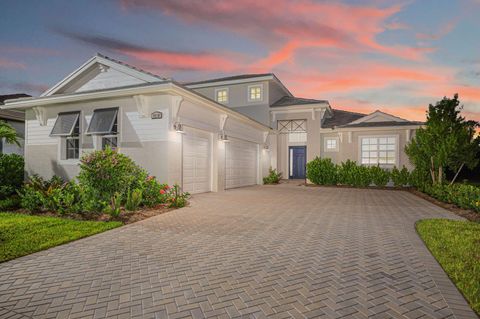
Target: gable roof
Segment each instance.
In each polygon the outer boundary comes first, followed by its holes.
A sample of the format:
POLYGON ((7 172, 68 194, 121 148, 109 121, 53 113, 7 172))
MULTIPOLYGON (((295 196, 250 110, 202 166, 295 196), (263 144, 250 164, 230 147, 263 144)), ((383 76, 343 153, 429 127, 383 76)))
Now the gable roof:
POLYGON ((66 87, 78 78, 84 74, 95 64, 104 65, 112 68, 129 75, 142 81, 147 83, 154 82, 163 81, 166 79, 159 76, 128 64, 106 56, 98 53, 86 62, 59 82, 43 93, 42 92, 41 96, 49 96, 54 94, 66 87))
POLYGON ((290 96, 284 96, 278 100, 271 105, 271 107, 279 107, 296 105, 317 104, 322 104, 329 103, 328 100, 322 100, 312 99, 302 98, 290 96))
MULTIPOLYGON (((11 109, 13 110, 0 110, 0 119, 12 120, 17 121, 22 121, 22 123, 25 119, 25 112, 22 110, 15 110, 11 109)), ((22 93, 21 93, 16 94, 0 95, 0 105, 3 105, 6 100, 30 97, 30 95, 22 93)))
POLYGON ((338 126, 342 126, 352 122, 366 116, 366 114, 359 113, 336 109, 332 109, 332 116, 328 118, 325 118, 324 122, 322 124, 322 128, 333 128, 338 126))

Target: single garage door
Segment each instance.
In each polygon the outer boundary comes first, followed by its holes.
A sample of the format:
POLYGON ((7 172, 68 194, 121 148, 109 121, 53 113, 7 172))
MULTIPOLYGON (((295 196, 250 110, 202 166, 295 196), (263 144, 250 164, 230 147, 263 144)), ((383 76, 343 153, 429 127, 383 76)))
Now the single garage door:
POLYGON ((211 161, 210 156, 210 138, 209 133, 190 130, 183 135, 183 190, 192 194, 207 192, 211 191, 210 174, 211 161))
POLYGON ((255 185, 257 181, 257 144, 234 140, 232 140, 228 143, 226 143, 226 189, 252 185, 255 185))

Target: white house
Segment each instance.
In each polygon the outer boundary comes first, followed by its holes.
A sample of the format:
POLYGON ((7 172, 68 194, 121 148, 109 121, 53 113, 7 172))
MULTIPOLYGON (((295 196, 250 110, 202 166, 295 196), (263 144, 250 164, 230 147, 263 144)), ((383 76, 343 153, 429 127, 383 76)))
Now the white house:
POLYGON ((260 183, 270 167, 278 168, 287 178, 305 178, 305 163, 317 156, 329 157, 338 162, 350 159, 366 165, 381 165, 387 167, 409 165, 402 148, 422 123, 409 121, 378 111, 368 115, 332 109, 328 101, 294 97, 274 74, 252 74, 188 83, 180 83, 163 78, 102 55, 97 55, 37 98, 24 98, 6 101, 4 109, 25 110, 25 156, 27 172, 49 177, 55 174, 72 179, 79 171, 79 159, 82 153, 110 146, 128 155, 161 181, 180 184, 186 191, 193 193, 216 191, 260 183))

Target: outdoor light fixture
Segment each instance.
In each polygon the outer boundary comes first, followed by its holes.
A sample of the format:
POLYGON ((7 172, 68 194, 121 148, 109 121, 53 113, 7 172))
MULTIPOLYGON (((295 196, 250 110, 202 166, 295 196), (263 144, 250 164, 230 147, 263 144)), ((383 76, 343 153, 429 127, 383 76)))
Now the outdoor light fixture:
POLYGON ((266 150, 270 149, 269 148, 269 145, 268 144, 264 144, 263 148, 266 150))
POLYGON ((174 128, 176 132, 181 134, 185 133, 183 129, 183 125, 180 123, 176 122, 175 124, 174 122, 174 128))
POLYGON ((221 132, 219 138, 221 141, 225 142, 229 142, 229 140, 227 136, 224 132, 221 132))

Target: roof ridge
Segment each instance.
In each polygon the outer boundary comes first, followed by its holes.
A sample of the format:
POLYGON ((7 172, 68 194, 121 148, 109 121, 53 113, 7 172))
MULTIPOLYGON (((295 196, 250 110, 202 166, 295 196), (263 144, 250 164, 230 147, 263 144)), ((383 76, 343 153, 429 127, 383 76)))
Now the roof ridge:
POLYGON ((184 85, 192 85, 199 84, 222 81, 233 80, 237 78, 249 78, 265 76, 274 76, 276 77, 274 73, 270 72, 271 73, 249 73, 239 74, 228 76, 209 79, 204 80, 194 81, 180 82, 184 85))
POLYGON ((162 77, 158 75, 145 70, 134 66, 124 62, 110 57, 105 55, 98 52, 96 54, 97 58, 98 57, 106 59, 110 61, 114 62, 132 69, 146 74, 157 78, 163 80, 167 80, 167 78, 162 77))
POLYGON ((358 112, 356 112, 345 110, 334 108, 332 108, 333 111, 337 111, 349 113, 360 115, 366 116, 370 114, 372 113, 367 114, 358 112))

